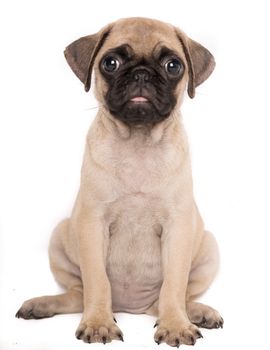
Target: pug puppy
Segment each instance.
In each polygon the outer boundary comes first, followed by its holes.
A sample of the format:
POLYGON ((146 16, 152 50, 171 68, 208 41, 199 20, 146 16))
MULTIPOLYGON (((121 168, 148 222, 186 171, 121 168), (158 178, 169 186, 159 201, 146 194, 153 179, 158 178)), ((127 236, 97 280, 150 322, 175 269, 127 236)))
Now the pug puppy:
POLYGON ((26 301, 16 315, 25 319, 50 317, 56 314, 84 312, 76 334, 77 338, 89 343, 123 340, 123 335, 116 323, 113 312, 145 313, 157 316, 155 341, 177 347, 181 344, 195 345, 196 339, 203 337, 198 327, 221 328, 224 322, 218 312, 209 306, 193 301, 208 289, 218 270, 219 255, 216 242, 212 234, 204 229, 203 222, 193 198, 192 179, 188 145, 179 110, 187 86, 188 95, 193 98, 195 94, 195 88, 209 77, 215 66, 214 58, 208 50, 188 37, 180 30, 171 25, 155 20, 143 18, 128 18, 108 25, 95 34, 80 38, 65 48, 65 58, 88 92, 93 71, 95 78, 95 94, 100 106, 96 117, 88 133, 81 175, 81 184, 71 217, 61 222, 56 228, 51 238, 49 252, 51 268, 56 280, 68 290, 62 295, 40 297, 26 301))

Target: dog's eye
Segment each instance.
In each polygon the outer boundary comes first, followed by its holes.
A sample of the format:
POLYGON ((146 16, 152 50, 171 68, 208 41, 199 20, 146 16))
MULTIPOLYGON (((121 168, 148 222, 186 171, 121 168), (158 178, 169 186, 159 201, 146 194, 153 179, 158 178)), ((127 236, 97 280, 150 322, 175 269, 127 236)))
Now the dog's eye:
POLYGON ((113 73, 113 72, 117 71, 120 65, 120 64, 119 60, 112 56, 106 56, 103 61, 102 66, 105 71, 109 73, 113 73))
POLYGON ((165 68, 166 72, 170 74, 171 75, 176 76, 180 74, 181 71, 182 73, 183 67, 182 63, 178 59, 174 58, 169 60, 165 63, 165 68))

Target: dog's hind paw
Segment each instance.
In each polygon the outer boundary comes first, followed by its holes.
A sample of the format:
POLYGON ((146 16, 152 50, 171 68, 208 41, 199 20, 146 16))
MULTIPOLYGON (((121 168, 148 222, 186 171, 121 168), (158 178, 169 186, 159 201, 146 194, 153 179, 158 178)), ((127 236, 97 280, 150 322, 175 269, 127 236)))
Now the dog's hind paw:
POLYGON ((190 302, 188 303, 187 304, 187 313, 189 318, 191 322, 199 327, 203 328, 212 329, 223 328, 224 320, 216 310, 207 305, 195 302, 190 302))

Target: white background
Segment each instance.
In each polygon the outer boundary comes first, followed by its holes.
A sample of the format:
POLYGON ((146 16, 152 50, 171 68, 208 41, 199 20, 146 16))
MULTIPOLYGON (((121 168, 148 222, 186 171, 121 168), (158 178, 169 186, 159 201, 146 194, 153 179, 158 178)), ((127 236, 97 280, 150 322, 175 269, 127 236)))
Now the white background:
MULTIPOLYGON (((269 102, 270 55, 269 44, 269 13, 267 1, 217 1, 213 0, 129 1, 52 1, 1 1, 0 16, 0 119, 0 216, 1 243, 0 318, 0 350, 11 350, 103 349, 103 344, 87 345, 75 339, 74 335, 81 315, 66 315, 38 321, 15 320, 14 314, 24 300, 35 296, 58 293, 60 289, 49 271, 47 249, 50 233, 57 222, 70 213, 79 184, 80 169, 86 133, 96 111, 97 104, 91 94, 86 94, 82 85, 67 65, 62 52, 66 45, 81 36, 96 32, 104 25, 121 17, 142 16, 160 19, 180 27, 194 39, 205 45, 215 55, 217 66, 211 78, 198 88, 194 101, 186 97, 182 110, 192 152, 195 197, 208 229, 213 231, 219 243, 222 261, 220 274, 210 290, 202 299, 218 309, 225 319, 224 330, 203 331, 204 339, 198 340, 196 349, 226 349, 267 348, 269 313, 269 220, 270 176, 269 161, 270 139, 269 121, 270 117, 269 102)), ((105 349, 170 349, 165 345, 157 346, 153 340, 154 318, 142 315, 117 314, 118 324, 124 333, 125 343, 114 342, 105 349)))

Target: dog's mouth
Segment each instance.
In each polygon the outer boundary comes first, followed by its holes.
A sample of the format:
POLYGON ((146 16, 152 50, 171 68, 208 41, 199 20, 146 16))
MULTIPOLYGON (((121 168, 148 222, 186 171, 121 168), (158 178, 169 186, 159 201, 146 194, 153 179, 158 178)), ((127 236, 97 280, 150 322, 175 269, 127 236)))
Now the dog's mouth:
POLYGON ((108 106, 111 112, 116 118, 121 120, 127 124, 132 125, 151 124, 155 124, 165 119, 169 116, 170 108, 171 107, 169 103, 165 104, 156 99, 155 94, 151 95, 147 90, 143 94, 136 92, 132 94, 128 97, 122 99, 118 98, 113 100, 113 104, 109 100, 108 106))
POLYGON ((135 96, 137 97, 132 97, 134 98, 130 99, 130 102, 137 103, 135 104, 142 103, 149 103, 149 101, 146 97, 140 96, 135 96))

